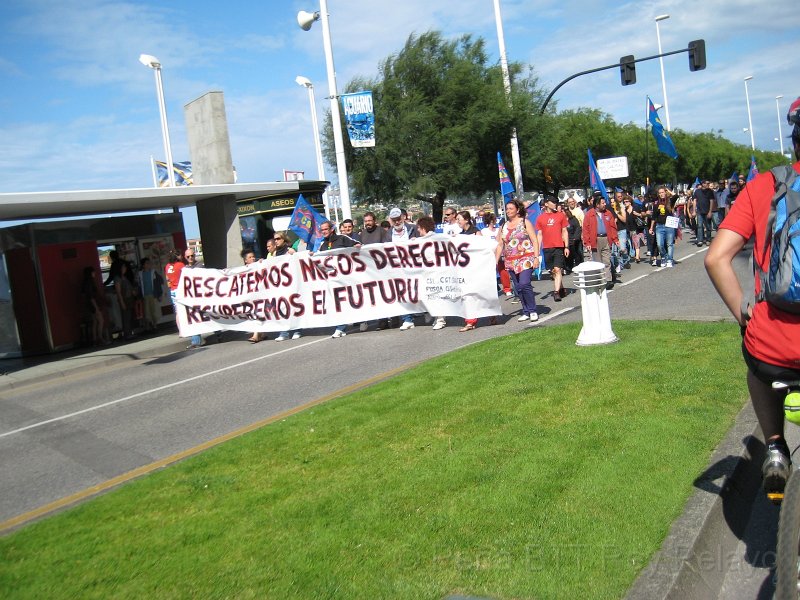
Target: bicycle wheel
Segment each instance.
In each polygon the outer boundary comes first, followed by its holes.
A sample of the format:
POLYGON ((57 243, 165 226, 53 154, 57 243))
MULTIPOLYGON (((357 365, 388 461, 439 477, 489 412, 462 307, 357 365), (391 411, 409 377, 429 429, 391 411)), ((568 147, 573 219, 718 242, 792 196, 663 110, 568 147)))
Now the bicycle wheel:
POLYGON ((776 571, 775 580, 776 585, 775 600, 796 600, 800 597, 798 593, 800 580, 800 476, 794 470, 788 481, 780 511, 777 544, 776 571))

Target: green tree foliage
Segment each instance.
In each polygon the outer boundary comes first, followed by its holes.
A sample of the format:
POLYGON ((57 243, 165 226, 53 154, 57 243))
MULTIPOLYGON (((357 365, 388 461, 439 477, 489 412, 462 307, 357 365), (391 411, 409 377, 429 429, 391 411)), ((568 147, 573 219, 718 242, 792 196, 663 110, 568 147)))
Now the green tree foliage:
MULTIPOLYGON (((512 75, 512 107, 505 97, 500 66, 488 62, 484 40, 466 35, 453 40, 445 40, 439 31, 410 36, 401 50, 382 61, 376 79, 355 78, 344 87, 347 92, 372 90, 376 122, 376 147, 353 149, 341 124, 351 188, 357 201, 390 203, 414 198, 431 201, 435 219, 440 219, 445 198, 452 195, 478 197, 499 187, 496 154, 500 150, 511 173, 510 135, 513 127, 517 128, 526 191, 557 191, 566 187, 588 187, 587 147, 597 159, 614 156, 628 156, 630 177, 612 180, 608 184, 631 187, 646 183, 693 182, 698 175, 702 179, 727 179, 733 171, 747 174, 752 152, 748 146, 733 143, 714 132, 693 134, 679 130, 670 132, 679 154, 677 161, 659 153, 645 122, 621 124, 598 108, 583 108, 558 112, 553 101, 544 115, 538 115, 547 91, 541 88, 533 69, 514 62, 508 66, 512 75)), ((777 152, 754 152, 761 172, 787 161, 777 152)), ((329 164, 336 164, 330 118, 324 131, 324 149, 329 164)))
MULTIPOLYGON (((360 199, 390 201, 402 198, 424 199, 432 202, 435 217, 440 219, 442 206, 448 194, 479 195, 498 186, 496 152, 506 150, 515 116, 532 114, 534 93, 517 93, 513 112, 506 101, 499 66, 489 64, 483 40, 464 36, 452 41, 444 40, 439 32, 428 32, 419 36, 411 35, 401 51, 381 63, 379 77, 375 80, 357 79, 346 84, 346 91, 372 90, 376 122, 376 147, 355 149, 346 143, 346 157, 351 175, 351 183, 360 199)), ((331 131, 326 134, 326 155, 330 161, 334 157, 331 131)), ((524 79, 524 86, 535 86, 535 79, 530 77, 524 79)), ((510 65, 514 74, 521 70, 520 65, 510 65)))

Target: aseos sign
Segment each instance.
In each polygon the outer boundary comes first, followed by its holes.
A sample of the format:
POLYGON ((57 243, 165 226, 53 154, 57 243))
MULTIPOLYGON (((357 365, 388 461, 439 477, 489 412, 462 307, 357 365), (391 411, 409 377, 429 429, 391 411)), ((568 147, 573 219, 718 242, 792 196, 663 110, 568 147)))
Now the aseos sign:
POLYGON ((627 157, 622 156, 620 157, 613 157, 597 160, 596 165, 601 179, 605 180, 619 178, 625 178, 629 176, 629 173, 627 157))

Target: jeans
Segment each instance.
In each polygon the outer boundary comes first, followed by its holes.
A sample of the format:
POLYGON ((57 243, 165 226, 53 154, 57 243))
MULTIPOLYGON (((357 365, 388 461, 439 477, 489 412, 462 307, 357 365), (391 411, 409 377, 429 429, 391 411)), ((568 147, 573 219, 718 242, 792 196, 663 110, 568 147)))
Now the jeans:
POLYGON ((619 245, 620 263, 623 268, 630 262, 629 239, 627 230, 622 229, 618 231, 619 245))
POLYGON ((508 270, 521 301, 522 307, 522 311, 524 315, 530 315, 536 312, 537 308, 532 285, 533 269, 527 269, 518 274, 512 270, 508 270))
POLYGON ((666 260, 672 262, 673 260, 674 242, 676 229, 660 224, 656 224, 656 239, 662 261, 666 260))
POLYGON ((707 241, 710 242, 711 240, 712 223, 711 218, 705 214, 697 213, 697 243, 700 244, 707 241))

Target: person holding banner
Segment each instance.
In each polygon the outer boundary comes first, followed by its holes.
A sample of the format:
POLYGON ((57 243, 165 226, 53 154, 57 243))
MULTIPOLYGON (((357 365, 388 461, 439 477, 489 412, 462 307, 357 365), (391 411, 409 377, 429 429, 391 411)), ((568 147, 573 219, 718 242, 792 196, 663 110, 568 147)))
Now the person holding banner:
MULTIPOLYGON (((334 225, 329 221, 323 221, 319 226, 319 231, 322 236, 322 241, 318 251, 322 251, 359 246, 359 244, 349 237, 336 234, 334 225)), ((335 339, 346 336, 346 329, 349 324, 343 324, 336 327, 331 337, 335 339)))
POLYGON ((650 234, 652 237, 654 228, 660 257, 662 262, 661 266, 669 268, 673 267, 673 257, 675 233, 677 228, 677 217, 674 216, 672 203, 669 190, 663 184, 657 188, 657 198, 654 203, 653 212, 653 219, 650 226, 650 234))
MULTIPOLYGON (((481 235, 475 224, 469 211, 461 211, 457 213, 456 221, 461 229, 460 235, 481 235)), ((465 325, 458 331, 465 332, 473 330, 477 327, 478 322, 478 318, 465 318, 465 325)))
POLYGON ((496 260, 504 259, 506 267, 514 283, 521 300, 523 313, 517 321, 538 321, 538 314, 532 284, 533 271, 540 265, 540 250, 538 240, 533 225, 527 217, 524 205, 518 199, 513 199, 505 204, 506 220, 499 232, 497 237, 496 260))

